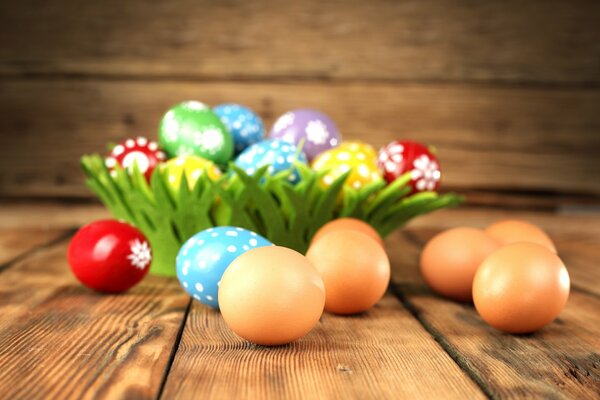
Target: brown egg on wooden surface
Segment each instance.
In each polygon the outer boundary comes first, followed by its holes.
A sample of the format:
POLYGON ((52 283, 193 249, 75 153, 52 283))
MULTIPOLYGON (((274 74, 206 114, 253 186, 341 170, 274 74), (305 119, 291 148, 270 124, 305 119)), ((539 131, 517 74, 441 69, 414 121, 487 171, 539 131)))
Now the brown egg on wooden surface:
POLYGON ((548 235, 540 228, 526 221, 514 220, 503 220, 490 225, 485 229, 485 233, 497 240, 503 244, 507 244, 519 242, 528 242, 537 243, 546 247, 555 253, 557 252, 554 244, 548 235))
POLYGON ((422 251, 420 259, 420 268, 421 274, 426 283, 436 292, 446 297, 460 301, 472 301, 472 282, 477 269, 485 258, 500 247, 500 243, 485 234, 483 230, 467 227, 459 227, 444 231, 431 238, 422 251))
POLYGON ((570 288, 570 280, 566 267, 558 256, 546 247, 535 243, 520 242, 506 245, 493 253, 485 259, 476 273, 473 284, 473 299, 477 311, 486 322, 497 329, 511 333, 529 333, 540 329, 555 319, 566 305, 570 288))
POLYGON ((361 232, 371 237, 383 246, 383 240, 376 230, 369 224, 363 221, 353 218, 340 218, 329 222, 320 228, 313 237, 312 242, 314 242, 327 233, 342 230, 348 230, 361 232))

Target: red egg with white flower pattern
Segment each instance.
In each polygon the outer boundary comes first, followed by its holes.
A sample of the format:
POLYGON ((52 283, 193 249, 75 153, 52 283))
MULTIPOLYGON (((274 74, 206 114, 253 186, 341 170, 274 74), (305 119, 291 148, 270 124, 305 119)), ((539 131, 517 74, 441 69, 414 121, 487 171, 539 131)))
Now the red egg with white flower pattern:
POLYGON ((433 153, 424 145, 420 143, 412 141, 395 141, 380 149, 378 156, 378 165, 382 172, 385 180, 390 183, 407 172, 411 172, 410 186, 412 187, 412 193, 427 191, 436 191, 439 186, 441 178, 441 171, 439 166, 439 162, 433 153))
POLYGON ((112 171, 114 167, 118 164, 131 173, 133 170, 133 166, 137 164, 137 167, 141 173, 145 175, 145 178, 149 181, 153 171, 160 162, 166 159, 165 153, 161 150, 156 142, 150 141, 144 137, 138 137, 135 139, 128 139, 116 145, 112 150, 110 154, 105 161, 106 166, 112 171))
POLYGON ((72 271, 78 280, 87 287, 100 292, 117 293, 125 291, 141 281, 148 272, 152 258, 151 250, 148 242, 144 235, 136 228, 126 223, 114 220, 101 220, 86 225, 77 232, 70 243, 67 256, 72 271))

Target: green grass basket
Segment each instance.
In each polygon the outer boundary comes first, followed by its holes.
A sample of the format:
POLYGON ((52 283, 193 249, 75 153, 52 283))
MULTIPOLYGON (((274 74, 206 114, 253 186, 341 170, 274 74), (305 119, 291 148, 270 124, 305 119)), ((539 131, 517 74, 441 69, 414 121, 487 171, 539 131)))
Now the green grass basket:
POLYGON ((166 173, 159 168, 154 171, 150 184, 135 166, 131 173, 118 167, 111 172, 107 169, 101 156, 96 154, 81 157, 81 165, 87 177, 86 183, 115 217, 137 226, 147 236, 153 251, 153 260, 150 272, 158 275, 175 276, 175 258, 182 244, 197 232, 215 226, 238 226, 257 232, 276 244, 305 253, 312 237, 319 228, 331 220, 342 217, 353 217, 370 223, 383 238, 416 216, 461 203, 461 197, 454 194, 440 195, 434 192, 425 192, 409 195, 410 173, 406 174, 387 186, 383 180, 372 183, 358 190, 343 185, 348 175, 342 175, 327 188, 319 183, 323 173, 314 171, 304 164, 298 163, 294 165, 301 177, 300 182, 293 186, 287 178, 291 171, 283 171, 273 176, 268 176, 266 165, 251 176, 233 165, 218 181, 211 181, 205 174, 200 177, 193 188, 189 189, 185 173, 177 191, 168 184, 166 173))

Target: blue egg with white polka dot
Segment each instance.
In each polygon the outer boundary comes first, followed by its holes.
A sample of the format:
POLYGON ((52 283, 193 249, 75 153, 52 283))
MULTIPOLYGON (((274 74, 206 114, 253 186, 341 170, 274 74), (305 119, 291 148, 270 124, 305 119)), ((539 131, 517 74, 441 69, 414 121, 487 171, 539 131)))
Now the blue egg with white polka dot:
MULTIPOLYGON (((240 154, 235 160, 235 164, 242 169, 249 175, 253 175, 257 169, 268 164, 268 174, 273 175, 279 172, 293 168, 293 164, 295 160, 307 164, 307 158, 304 152, 298 150, 297 146, 278 139, 268 139, 257 143, 249 147, 240 154)), ((288 178, 291 183, 298 183, 300 176, 295 168, 290 174, 288 178)))
POLYGON ((235 149, 235 153, 238 154, 251 145, 258 142, 263 139, 265 132, 263 123, 261 119, 258 115, 248 108, 238 104, 228 103, 214 107, 213 111, 221 120, 233 137, 235 149))
POLYGON ((181 285, 193 298, 212 308, 218 308, 218 290, 223 273, 235 258, 248 251, 255 248, 273 245, 270 241, 252 231, 236 227, 222 226, 204 230, 196 234, 186 241, 179 251, 176 260, 176 272, 181 285))

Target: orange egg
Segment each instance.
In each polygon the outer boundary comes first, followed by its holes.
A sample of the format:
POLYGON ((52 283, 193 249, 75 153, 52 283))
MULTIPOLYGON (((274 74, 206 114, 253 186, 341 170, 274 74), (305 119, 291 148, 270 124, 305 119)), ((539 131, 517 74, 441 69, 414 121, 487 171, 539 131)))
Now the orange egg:
POLYGON ((390 265, 388 257, 380 243, 366 234, 357 231, 347 230, 337 230, 325 234, 316 241, 312 243, 307 253, 307 257, 322 274, 326 292, 325 310, 339 314, 353 314, 368 310, 382 298, 388 286, 390 278, 390 265))
POLYGON ((313 237, 312 242, 314 242, 327 233, 342 230, 348 230, 361 232, 371 237, 383 246, 383 241, 376 230, 369 224, 360 220, 352 218, 340 218, 335 220, 331 221, 320 228, 313 237))
POLYGON ((555 319, 565 306, 569 295, 570 281, 567 270, 559 257, 544 246, 534 243, 521 242, 505 245, 485 259, 476 273, 473 284, 473 299, 477 311, 486 322, 497 329, 511 333, 528 333, 538 330, 555 319))
POLYGON ((503 244, 515 243, 516 242, 528 242, 537 243, 546 247, 555 253, 556 253, 556 248, 552 241, 546 233, 538 227, 528 222, 516 220, 506 220, 497 222, 489 226, 485 230, 486 234, 494 238, 503 244))
POLYGON ((420 268, 422 276, 427 284, 436 292, 449 298, 460 301, 472 301, 472 282, 476 271, 482 261, 500 246, 498 242, 485 234, 482 230, 468 227, 460 227, 444 231, 430 239, 421 253, 420 262, 420 268))
POLYGON ((251 342, 262 345, 278 345, 291 342, 305 335, 317 324, 323 311, 325 300, 325 289, 321 276, 308 259, 296 251, 284 247, 268 246, 250 250, 235 259, 225 271, 221 280, 218 294, 220 310, 227 325, 239 336, 251 342))

